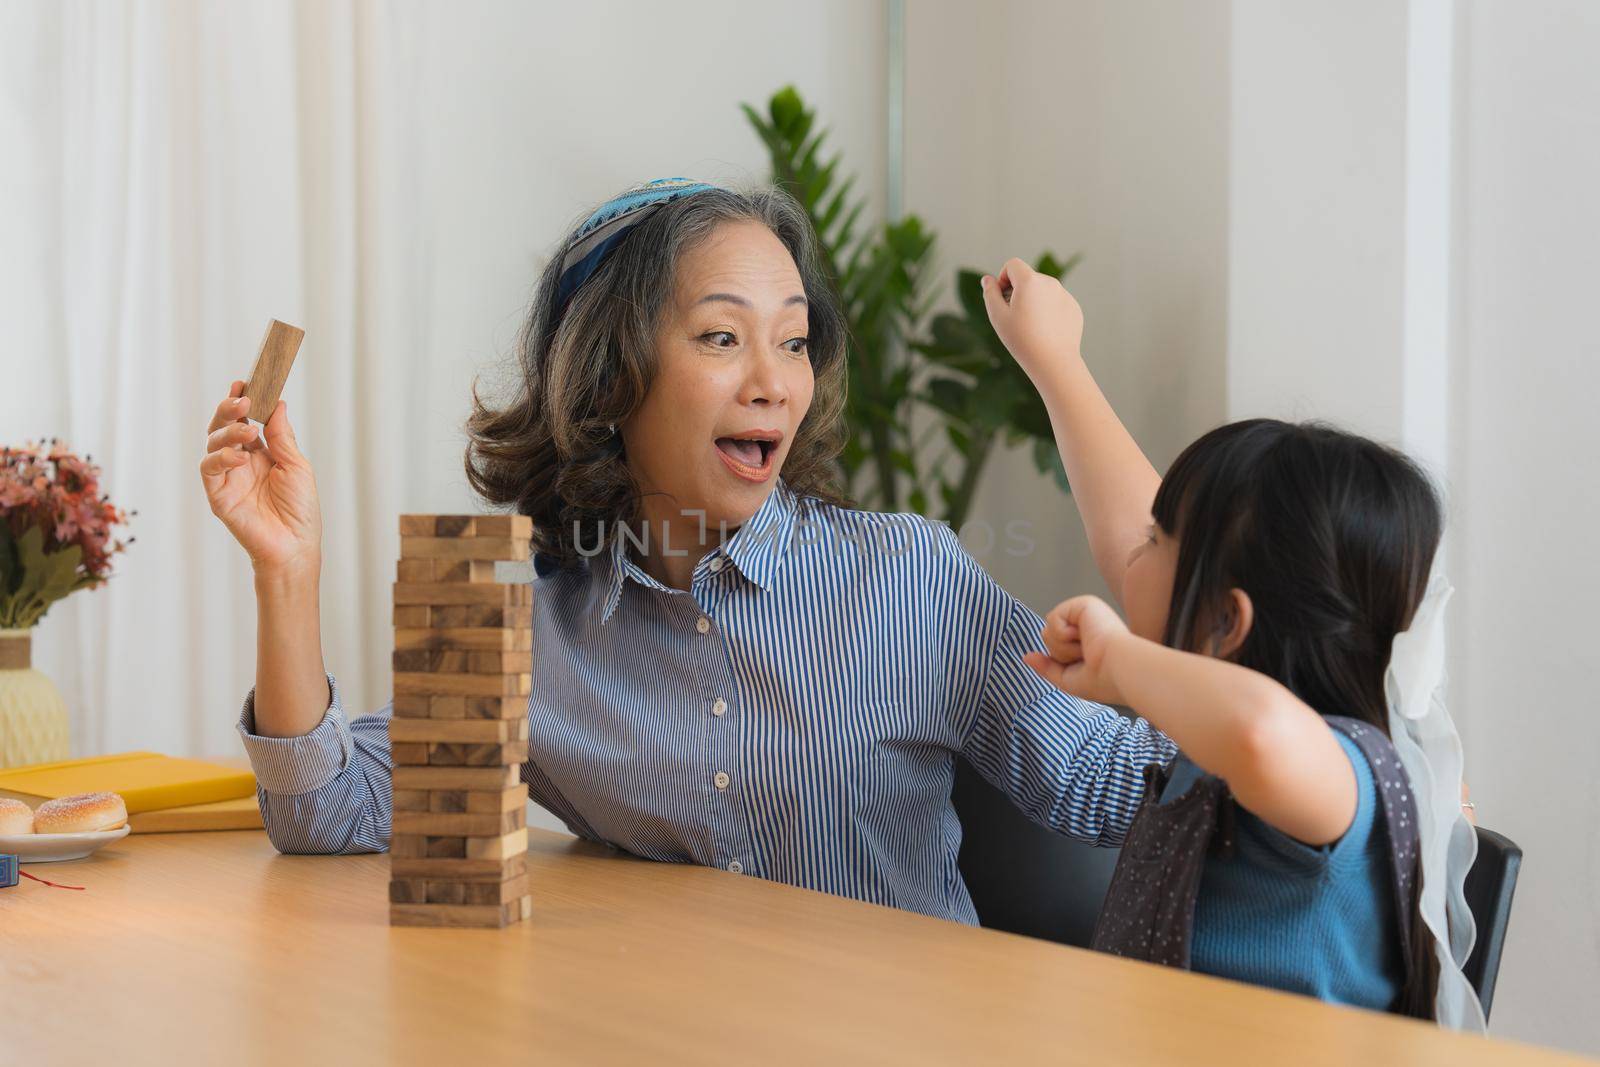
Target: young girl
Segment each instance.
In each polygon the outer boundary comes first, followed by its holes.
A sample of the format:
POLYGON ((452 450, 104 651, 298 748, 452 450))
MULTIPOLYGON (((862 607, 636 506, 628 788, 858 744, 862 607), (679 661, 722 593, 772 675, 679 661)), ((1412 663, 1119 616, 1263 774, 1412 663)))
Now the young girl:
POLYGON ((1386 673, 1396 636, 1407 630, 1423 599, 1441 532, 1441 507, 1427 479, 1406 456, 1330 427, 1257 420, 1226 425, 1191 444, 1161 480, 1111 410, 1080 357, 1082 311, 1057 281, 1014 259, 984 285, 990 321, 1044 398, 1097 564, 1128 620, 1093 595, 1069 599, 1048 614, 1042 639, 1048 651, 1025 657, 1034 670, 1068 694, 1130 707, 1175 740, 1183 752, 1168 772, 1151 774, 1144 806, 1129 833, 1095 937, 1096 948, 1352 1004, 1432 1018, 1438 976, 1435 948, 1416 901, 1420 885, 1416 806, 1390 738, 1386 673))

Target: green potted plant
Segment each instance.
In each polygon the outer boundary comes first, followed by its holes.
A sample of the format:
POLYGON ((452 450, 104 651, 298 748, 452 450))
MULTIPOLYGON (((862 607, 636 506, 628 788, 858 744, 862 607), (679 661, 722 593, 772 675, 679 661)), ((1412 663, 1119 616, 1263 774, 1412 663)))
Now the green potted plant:
MULTIPOLYGON (((792 85, 773 94, 764 112, 742 104, 746 117, 769 151, 773 182, 791 192, 809 212, 822 249, 824 263, 838 289, 850 327, 849 384, 846 413, 851 434, 840 460, 846 491, 865 505, 892 512, 902 507, 943 520, 959 531, 968 519, 979 479, 997 444, 1031 444, 1033 462, 1066 492, 1068 485, 1042 400, 996 336, 984 311, 978 270, 958 270, 956 281, 957 311, 929 316, 938 296, 929 283, 936 235, 914 214, 872 228, 858 229, 865 202, 853 194, 854 177, 841 175, 841 156, 824 148, 827 135, 792 85), (925 463, 933 440, 942 435, 946 444, 925 463)), ((1081 257, 1060 261, 1048 251, 1036 261, 1036 269, 1064 278, 1081 257)))
POLYGON ((69 755, 69 731, 65 705, 51 679, 31 667, 31 630, 54 602, 78 590, 98 586, 110 576, 112 556, 124 550, 125 543, 112 537, 112 528, 128 520, 99 490, 99 468, 52 440, 38 445, 0 449, 0 768, 64 759, 69 755))

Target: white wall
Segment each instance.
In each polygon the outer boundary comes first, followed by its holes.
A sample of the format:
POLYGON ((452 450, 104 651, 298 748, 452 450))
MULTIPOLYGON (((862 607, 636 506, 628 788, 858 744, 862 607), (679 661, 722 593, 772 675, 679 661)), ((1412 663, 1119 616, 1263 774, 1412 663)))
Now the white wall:
POLYGON ((1581 0, 1548 0, 1514 5, 1478 0, 1462 6, 1458 331, 1453 353, 1453 512, 1458 603, 1451 659, 1453 703, 1462 721, 1472 786, 1482 822, 1519 842, 1526 852, 1495 1009, 1497 1032, 1600 1054, 1600 818, 1595 784, 1600 735, 1594 684, 1595 603, 1600 603, 1600 565, 1593 545, 1600 526, 1600 418, 1600 337, 1594 321, 1600 257, 1600 6, 1581 0))
MULTIPOLYGON (((968 266, 993 271, 1010 255, 1032 260, 1043 250, 1086 256, 1067 281, 1086 311, 1085 354, 1101 386, 1160 470, 1190 441, 1224 416, 1228 229, 1228 4, 1220 0, 1192 3, 1033 0, 996 7, 943 2, 907 4, 907 205, 938 230, 944 275, 968 266)), ((992 457, 971 514, 998 534, 987 554, 976 535, 969 543, 981 563, 1014 594, 1041 612, 1076 592, 1104 592, 1071 500, 1036 470, 1026 447, 992 457), (1009 555, 1005 526, 1022 522, 1035 546, 1027 556, 1009 555)))

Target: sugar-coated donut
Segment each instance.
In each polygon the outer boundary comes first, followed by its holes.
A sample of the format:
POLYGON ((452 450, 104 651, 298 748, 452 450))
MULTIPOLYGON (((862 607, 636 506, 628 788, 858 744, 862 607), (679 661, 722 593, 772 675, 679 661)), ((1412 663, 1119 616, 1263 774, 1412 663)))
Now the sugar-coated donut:
POLYGON ((34 815, 32 809, 23 801, 7 798, 0 798, 0 835, 9 835, 30 834, 34 832, 34 815))
POLYGON ((118 794, 111 792, 96 792, 63 797, 47 801, 34 811, 34 832, 39 834, 54 833, 77 833, 118 829, 126 823, 128 816, 123 798, 118 794))

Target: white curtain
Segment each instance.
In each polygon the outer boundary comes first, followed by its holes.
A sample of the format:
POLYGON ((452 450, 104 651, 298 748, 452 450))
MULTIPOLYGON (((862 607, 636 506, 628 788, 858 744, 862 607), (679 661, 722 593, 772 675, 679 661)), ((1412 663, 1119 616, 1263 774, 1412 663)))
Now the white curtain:
POLYGON ((737 109, 793 82, 820 111, 864 190, 880 189, 883 170, 883 7, 835 0, 806 11, 706 0, 689 10, 642 4, 352 2, 348 0, 241 3, 6 0, 0 13, 0 441, 58 435, 102 464, 113 501, 140 510, 129 531, 137 538, 106 587, 58 602, 35 632, 35 663, 58 683, 71 710, 75 756, 146 748, 181 755, 240 755, 232 724, 254 673, 254 604, 247 560, 207 509, 197 472, 207 419, 231 380, 247 376, 267 319, 277 317, 307 330, 285 397, 303 449, 315 465, 324 515, 323 640, 352 714, 389 698, 390 598, 398 512, 474 510, 460 465, 469 386, 480 371, 496 381, 543 259, 570 223, 620 187, 657 176, 685 174, 739 183, 763 178, 765 152, 737 109))
POLYGON ((54 434, 93 455, 117 504, 140 511, 128 531, 137 538, 106 587, 59 602, 39 625, 35 662, 61 686, 71 708, 74 755, 146 748, 178 753, 237 753, 230 713, 253 677, 254 611, 247 561, 207 509, 196 471, 210 410, 234 377, 246 378, 265 323, 272 316, 304 326, 307 337, 284 397, 317 472, 326 518, 323 608, 326 653, 361 707, 386 698, 387 584, 414 436, 395 431, 414 414, 407 375, 386 372, 424 361, 425 232, 410 224, 422 193, 413 142, 415 25, 382 6, 311 3, 296 5, 51 3, 7 9, 4 31, 4 320, 14 325, 5 349, 0 434, 8 442, 54 434))

